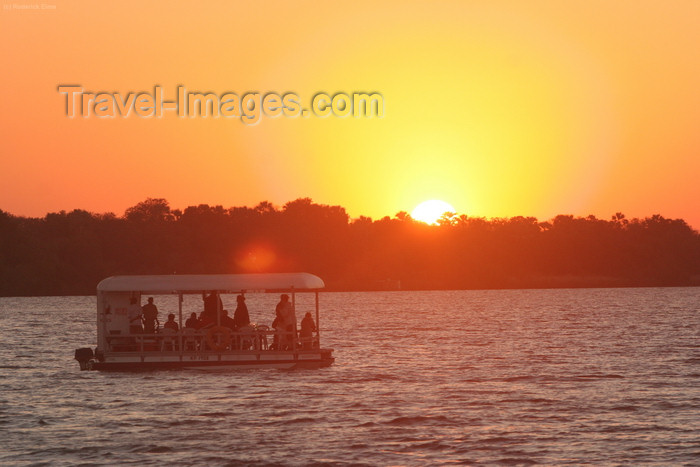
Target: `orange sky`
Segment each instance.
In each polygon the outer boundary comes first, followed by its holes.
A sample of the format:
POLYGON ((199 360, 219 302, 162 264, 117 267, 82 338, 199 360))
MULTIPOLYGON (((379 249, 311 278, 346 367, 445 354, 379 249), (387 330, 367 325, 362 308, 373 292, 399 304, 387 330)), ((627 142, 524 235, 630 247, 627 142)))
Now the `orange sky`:
POLYGON ((0 209, 19 215, 42 216, 47 212, 77 208, 118 214, 147 197, 164 197, 176 208, 202 203, 250 207, 266 199, 278 205, 300 197, 346 207, 351 216, 380 217, 410 210, 426 199, 443 199, 468 215, 494 217, 525 215, 547 220, 557 214, 610 216, 620 210, 632 218, 655 214, 683 218, 696 228, 700 228, 700 32, 700 1, 520 1, 332 2, 168 2, 45 2, 56 9, 26 10, 15 6, 39 4, 5 1, 0 16, 0 52, 2 59, 0 121, 0 209), (179 83, 191 90, 244 93, 248 91, 296 92, 305 104, 315 92, 377 91, 385 97, 384 118, 266 118, 253 127, 225 118, 66 118, 59 84, 81 84, 86 90, 115 92, 150 91, 157 83, 172 97, 179 83))

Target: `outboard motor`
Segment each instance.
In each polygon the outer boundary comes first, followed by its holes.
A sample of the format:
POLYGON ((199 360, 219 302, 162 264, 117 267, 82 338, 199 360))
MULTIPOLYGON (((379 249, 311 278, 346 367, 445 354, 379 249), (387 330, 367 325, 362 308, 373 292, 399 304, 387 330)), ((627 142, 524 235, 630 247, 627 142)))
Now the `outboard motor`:
POLYGON ((81 370, 87 370, 91 369, 91 363, 94 357, 93 350, 90 348, 80 348, 75 350, 75 359, 79 362, 81 370))

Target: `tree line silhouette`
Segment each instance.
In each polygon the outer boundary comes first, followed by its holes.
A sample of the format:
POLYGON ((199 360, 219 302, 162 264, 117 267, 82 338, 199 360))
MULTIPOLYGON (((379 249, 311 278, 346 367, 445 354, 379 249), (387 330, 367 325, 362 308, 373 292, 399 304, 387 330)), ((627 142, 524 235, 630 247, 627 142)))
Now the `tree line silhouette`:
POLYGON ((123 216, 91 213, 83 210, 51 213, 42 218, 18 217, 0 210, 0 296, 94 294, 96 284, 107 276, 125 274, 193 274, 306 271, 321 276, 330 290, 517 288, 625 286, 675 286, 700 284, 700 235, 682 220, 653 215, 644 219, 628 219, 619 212, 609 220, 561 215, 545 223, 529 216, 491 219, 446 213, 434 227, 414 220, 405 212, 375 220, 365 217, 351 219, 343 207, 317 204, 308 198, 296 199, 279 208, 266 201, 254 207, 190 206, 183 210, 171 209, 167 200, 149 198, 126 210, 123 216))

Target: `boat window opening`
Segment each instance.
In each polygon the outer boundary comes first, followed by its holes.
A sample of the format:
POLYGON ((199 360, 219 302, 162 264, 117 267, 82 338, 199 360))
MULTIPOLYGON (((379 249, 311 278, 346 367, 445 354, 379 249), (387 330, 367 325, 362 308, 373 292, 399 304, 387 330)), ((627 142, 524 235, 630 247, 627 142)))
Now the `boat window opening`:
MULTIPOLYGON (((233 298, 244 291, 227 293, 213 290, 198 294, 190 294, 176 293, 176 304, 168 300, 169 295, 153 295, 155 303, 158 307, 158 318, 161 325, 152 333, 133 333, 128 329, 111 329, 109 321, 104 320, 107 350, 117 352, 131 352, 144 353, 165 351, 179 354, 217 352, 206 343, 206 329, 190 331, 186 331, 185 316, 193 311, 201 316, 204 306, 200 297, 212 294, 215 298, 217 317, 216 326, 220 327, 226 311, 233 307, 233 298), (173 311, 173 305, 177 307, 177 318, 178 330, 170 333, 162 327, 167 316, 173 311)), ((262 292, 261 294, 249 293, 247 297, 252 297, 254 305, 250 308, 251 329, 231 331, 232 344, 225 350, 275 350, 274 342, 278 341, 281 332, 264 323, 266 316, 273 317, 274 302, 278 300, 279 294, 262 292), (261 295, 266 299, 254 300, 261 295), (259 324, 254 321, 264 321, 259 324)), ((298 323, 309 310, 315 315, 315 329, 309 342, 302 342, 299 327, 295 337, 290 340, 291 350, 300 350, 320 347, 320 315, 319 292, 315 291, 311 294, 299 293, 295 290, 289 290, 298 323)), ((109 304, 106 308, 110 310, 120 309, 110 304, 119 302, 118 294, 110 294, 106 298, 109 304)), ((135 293, 130 293, 129 298, 135 297, 135 293)), ((145 301, 146 295, 139 295, 145 301)))

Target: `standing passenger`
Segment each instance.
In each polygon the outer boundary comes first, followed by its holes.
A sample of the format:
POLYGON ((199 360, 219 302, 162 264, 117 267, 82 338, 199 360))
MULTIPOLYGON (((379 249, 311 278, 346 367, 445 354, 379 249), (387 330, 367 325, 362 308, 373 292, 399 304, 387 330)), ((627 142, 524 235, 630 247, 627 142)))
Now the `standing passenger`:
POLYGON ((296 338, 296 318, 294 309, 292 305, 289 301, 289 296, 283 293, 280 297, 280 301, 276 307, 276 313, 278 324, 277 329, 281 329, 285 332, 280 340, 280 347, 283 349, 289 349, 293 348, 293 343, 296 338))
POLYGON ((219 295, 215 291, 209 293, 209 295, 203 294, 203 300, 204 308, 203 315, 207 321, 216 322, 217 318, 217 310, 219 311, 223 310, 223 304, 221 299, 219 295))
POLYGON ((148 303, 142 307, 143 318, 144 332, 147 333, 154 333, 159 326, 158 314, 158 310, 156 306, 153 302, 153 297, 148 297, 148 303))
POLYGON ((142 308, 137 302, 137 297, 130 297, 130 304, 127 308, 127 314, 129 321, 129 332, 132 334, 142 333, 143 329, 141 324, 142 318, 142 308))

